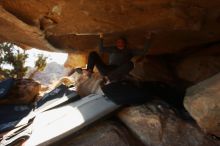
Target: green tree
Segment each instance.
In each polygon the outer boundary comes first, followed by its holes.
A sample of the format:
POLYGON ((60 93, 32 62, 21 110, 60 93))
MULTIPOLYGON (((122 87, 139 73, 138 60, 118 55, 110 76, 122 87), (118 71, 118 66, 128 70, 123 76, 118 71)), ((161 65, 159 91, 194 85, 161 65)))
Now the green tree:
MULTIPOLYGON (((28 69, 29 68, 24 66, 25 64, 26 59, 28 58, 28 54, 26 54, 24 50, 19 50, 14 47, 17 46, 11 43, 6 42, 4 43, 0 43, 0 80, 3 80, 1 79, 11 77, 16 78, 23 78, 26 74, 28 69), (6 65, 12 66, 11 67, 11 69, 5 68, 3 67, 6 65)), ((39 71, 43 71, 46 66, 46 63, 47 57, 43 56, 43 54, 39 54, 38 57, 38 58, 35 63, 35 70, 31 73, 32 74, 28 77, 31 78, 39 71)))
POLYGON ((38 57, 38 58, 35 63, 35 70, 30 74, 29 78, 33 78, 33 77, 37 72, 42 71, 44 70, 47 64, 46 62, 47 58, 48 57, 43 56, 43 54, 39 54, 38 57))
POLYGON ((5 42, 0 44, 0 74, 5 77, 8 77, 21 78, 25 75, 28 69, 28 68, 24 66, 25 62, 29 55, 25 54, 25 51, 23 51, 15 49, 15 45, 14 44, 5 42), (9 65, 13 68, 11 69, 5 69, 4 70, 3 65, 9 65))

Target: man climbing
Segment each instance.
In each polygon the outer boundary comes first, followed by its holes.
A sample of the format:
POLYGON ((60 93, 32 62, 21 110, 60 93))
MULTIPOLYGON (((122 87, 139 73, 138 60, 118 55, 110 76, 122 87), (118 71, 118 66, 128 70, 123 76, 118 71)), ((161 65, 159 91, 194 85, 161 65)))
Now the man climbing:
POLYGON ((147 41, 145 45, 143 50, 129 49, 127 47, 127 42, 125 38, 121 37, 116 40, 116 42, 115 46, 109 47, 104 47, 103 44, 103 34, 99 34, 100 39, 99 46, 99 50, 102 54, 102 52, 107 52, 109 55, 109 64, 105 64, 102 59, 97 52, 94 51, 89 54, 88 58, 88 62, 86 72, 86 73, 89 77, 93 72, 94 67, 96 66, 100 74, 105 77, 105 79, 112 81, 121 79, 127 75, 132 70, 134 66, 132 62, 131 63, 131 58, 134 56, 145 55, 149 47, 149 43, 152 37, 152 33, 150 32, 146 37, 147 41))

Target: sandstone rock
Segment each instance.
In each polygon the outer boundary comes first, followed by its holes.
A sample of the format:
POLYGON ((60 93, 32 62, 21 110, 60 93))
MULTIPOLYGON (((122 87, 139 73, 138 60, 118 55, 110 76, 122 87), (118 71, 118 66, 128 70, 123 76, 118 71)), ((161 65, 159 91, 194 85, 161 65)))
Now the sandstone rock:
MULTIPOLYGON (((44 35, 42 31, 40 31, 40 29, 36 27, 33 27, 25 23, 21 20, 19 19, 15 16, 10 13, 0 6, 0 28, 1 36, 0 34, 1 41, 7 41, 12 42, 18 44, 24 44, 24 45, 38 48, 51 51, 60 51, 56 49, 44 39, 44 35)), ((18 4, 17 6, 19 6, 16 8, 21 9, 18 4)), ((14 6, 16 7, 16 3, 14 6)))
POLYGON ((211 78, 197 84, 187 90, 186 96, 184 100, 184 105, 187 110, 192 116, 196 121, 201 128, 206 132, 217 136, 220 137, 220 89, 220 74, 217 74, 211 78))
POLYGON ((12 88, 10 90, 8 96, 7 94, 8 98, 6 99, 0 100, 0 104, 28 104, 34 101, 37 97, 40 91, 41 86, 40 85, 39 83, 34 81, 35 80, 27 79, 17 79, 14 84, 12 88))
POLYGON ((93 93, 93 94, 97 94, 104 95, 103 91, 101 89, 101 84, 103 83, 103 79, 98 73, 94 73, 89 79, 85 74, 83 74, 79 76, 78 77, 74 82, 75 82, 76 89, 78 94, 83 97, 93 93))
POLYGON ((66 67, 70 68, 85 67, 87 63, 87 54, 77 53, 79 54, 74 53, 70 53, 69 52, 68 57, 64 65, 66 67))
POLYGON ((73 85, 74 85, 77 92, 81 97, 84 97, 90 94, 95 94, 104 95, 103 91, 101 89, 101 84, 103 83, 103 79, 101 75, 97 73, 93 73, 91 77, 89 77, 83 73, 82 74, 80 73, 74 72, 72 75, 63 77, 59 80, 53 84, 53 88, 57 87, 62 84, 64 84, 68 86, 73 85))
POLYGON ((143 144, 137 140, 136 139, 136 138, 132 136, 130 132, 122 125, 118 123, 112 122, 104 122, 97 124, 90 128, 83 131, 77 135, 75 135, 69 136, 69 137, 62 140, 56 144, 54 145, 67 146, 65 145, 84 146, 143 146, 143 144))
POLYGON ((162 61, 155 57, 149 57, 147 58, 141 58, 137 59, 135 58, 133 59, 134 67, 134 69, 129 73, 136 79, 143 81, 160 81, 170 83, 174 81, 174 79, 171 74, 171 72, 170 72, 162 61))
POLYGON ((220 55, 219 46, 217 46, 213 48, 208 48, 203 51, 199 51, 196 53, 194 53, 184 58, 177 66, 177 73, 179 77, 183 79, 191 82, 194 84, 206 79, 216 74, 216 73, 220 72, 220 55))
POLYGON ((128 107, 119 111, 118 116, 127 127, 147 146, 206 146, 208 145, 213 146, 217 145, 217 141, 211 140, 195 125, 181 119, 163 102, 150 103, 139 106, 134 106, 128 107))
POLYGON ((47 50, 56 51, 60 50, 69 52, 76 51, 84 52, 88 50, 93 49, 97 46, 97 33, 104 32, 106 37, 107 45, 110 41, 112 43, 116 36, 123 34, 128 36, 129 46, 139 48, 141 44, 144 44, 144 36, 147 32, 152 30, 157 31, 157 35, 153 43, 152 50, 149 52, 155 54, 168 53, 172 53, 182 49, 190 45, 194 45, 219 39, 220 30, 218 29, 219 25, 219 0, 213 0, 211 4, 208 0, 198 1, 184 0, 180 1, 172 0, 159 0, 139 1, 141 0, 129 1, 126 0, 122 1, 88 1, 64 0, 56 1, 48 0, 42 1, 34 0, 30 1, 8 0, 0 0, 0 40, 13 42, 18 44, 20 43, 25 45, 47 50))

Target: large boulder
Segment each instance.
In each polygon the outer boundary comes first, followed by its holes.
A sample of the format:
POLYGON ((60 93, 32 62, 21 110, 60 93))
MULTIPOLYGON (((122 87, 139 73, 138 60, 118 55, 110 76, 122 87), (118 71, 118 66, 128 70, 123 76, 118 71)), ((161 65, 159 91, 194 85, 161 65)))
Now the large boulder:
POLYGON ((89 78, 83 74, 79 79, 76 85, 77 91, 77 93, 83 97, 84 97, 90 94, 97 94, 104 95, 103 91, 102 91, 101 87, 104 81, 103 82, 103 77, 100 75, 96 73, 94 74, 89 78))
POLYGON ((84 97, 90 94, 97 94, 104 95, 103 90, 102 92, 101 85, 103 84, 103 80, 102 76, 98 73, 94 73, 89 77, 84 73, 84 69, 82 73, 75 72, 73 73, 69 76, 62 77, 61 79, 54 83, 53 88, 57 87, 61 84, 64 84, 68 86, 73 85, 74 85, 77 92, 81 97, 84 97))
POLYGON ((105 121, 107 122, 103 122, 96 124, 95 124, 91 127, 77 135, 72 135, 66 138, 55 144, 55 145, 64 146, 68 145, 81 146, 144 146, 143 144, 134 137, 132 135, 122 124, 110 121, 105 121))
POLYGON ((211 47, 197 49, 199 50, 195 52, 188 52, 189 55, 183 57, 177 65, 176 68, 178 77, 189 82, 191 82, 191 84, 194 84, 204 80, 214 75, 219 72, 220 72, 220 54, 219 45, 218 45, 211 47))
POLYGON ((137 106, 133 106, 122 109, 118 114, 119 119, 147 146, 209 146, 213 146, 217 145, 217 141, 211 140, 194 124, 183 120, 177 116, 173 110, 166 104, 163 102, 153 102, 137 106))
POLYGON ((16 79, 11 89, 10 88, 8 95, 7 93, 7 98, 0 100, 0 104, 29 104, 34 102, 37 98, 39 94, 41 86, 39 83, 31 79, 16 79))
POLYGON ((168 69, 166 65, 162 60, 157 57, 136 57, 134 58, 133 59, 134 67, 132 71, 130 73, 136 80, 145 81, 160 81, 168 83, 170 83, 174 82, 174 78, 172 75, 171 71, 169 70, 168 69))
POLYGON ((184 105, 187 110, 196 121, 201 128, 206 132, 217 136, 220 137, 220 89, 220 74, 217 74, 211 78, 197 84, 187 90, 185 99, 184 100, 184 105))

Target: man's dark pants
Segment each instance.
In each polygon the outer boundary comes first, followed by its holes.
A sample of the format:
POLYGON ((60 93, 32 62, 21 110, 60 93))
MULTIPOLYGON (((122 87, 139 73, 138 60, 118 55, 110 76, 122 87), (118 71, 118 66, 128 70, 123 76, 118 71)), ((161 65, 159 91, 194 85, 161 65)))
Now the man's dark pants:
POLYGON ((107 77, 111 80, 119 80, 126 76, 132 70, 134 66, 132 62, 130 61, 127 62, 118 66, 116 65, 109 65, 105 64, 101 58, 98 53, 93 51, 94 52, 90 52, 88 59, 87 69, 90 71, 93 71, 94 67, 96 66, 100 74, 104 76, 109 76, 107 77))

